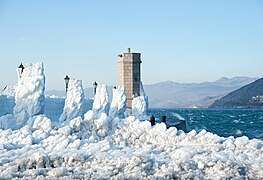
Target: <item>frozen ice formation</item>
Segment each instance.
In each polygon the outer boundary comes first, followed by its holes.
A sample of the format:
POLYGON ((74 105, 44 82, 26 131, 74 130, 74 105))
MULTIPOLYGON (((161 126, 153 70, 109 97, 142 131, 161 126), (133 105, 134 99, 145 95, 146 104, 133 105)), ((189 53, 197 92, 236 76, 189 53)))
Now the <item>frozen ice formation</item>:
POLYGON ((92 111, 93 109, 94 115, 95 117, 99 117, 101 113, 105 113, 108 114, 109 110, 109 98, 107 90, 106 85, 102 84, 103 85, 98 85, 96 89, 96 93, 94 99, 93 106, 92 111))
POLYGON ((3 95, 10 96, 15 96, 15 94, 16 86, 5 86, 3 89, 1 94, 3 95))
POLYGON ((18 128, 16 126, 16 122, 14 118, 13 114, 7 114, 3 116, 0 116, 0 129, 14 129, 18 128))
POLYGON ((139 97, 134 97, 132 101, 132 115, 133 115, 138 118, 142 116, 146 115, 147 110, 147 106, 146 101, 144 96, 137 96, 139 97))
POLYGON ((132 115, 139 119, 143 119, 148 118, 147 114, 148 108, 148 98, 145 93, 142 83, 142 81, 140 85, 141 92, 141 96, 135 97, 133 98, 132 103, 132 115))
POLYGON ((44 100, 45 80, 43 63, 37 62, 39 63, 26 64, 23 71, 22 75, 18 79, 18 83, 16 89, 15 102, 16 104, 14 108, 14 114, 18 127, 23 127, 21 126, 25 125, 29 118, 30 118, 36 115, 44 113, 44 100))
POLYGON ((17 130, 0 130, 0 179, 10 179, 14 178, 33 179, 55 179, 59 178, 68 179, 108 179, 112 178, 119 179, 263 179, 263 144, 262 140, 254 139, 250 140, 245 136, 237 138, 232 137, 224 138, 205 131, 197 132, 193 130, 188 133, 178 130, 174 127, 167 129, 164 123, 160 123, 153 126, 147 121, 140 121, 131 116, 124 119, 115 118, 111 119, 104 113, 97 119, 91 118, 93 111, 89 111, 84 118, 78 117, 69 121, 66 125, 53 128, 50 120, 43 115, 38 115, 34 117, 30 126, 27 125, 17 130))
POLYGON ((82 85, 82 81, 80 80, 72 79, 74 80, 69 80, 68 89, 63 112, 60 117, 59 120, 61 123, 66 122, 79 116, 83 117, 83 111, 84 97, 84 93, 82 85))
MULTIPOLYGON (((168 130, 164 123, 158 123, 152 127, 149 121, 141 121, 137 118, 145 114, 147 110, 147 97, 144 92, 133 100, 133 116, 118 118, 124 114, 126 97, 122 86, 113 91, 113 99, 108 117, 109 103, 108 93, 105 85, 98 85, 92 110, 88 111, 82 118, 84 96, 81 81, 75 80, 70 81, 64 111, 61 117, 61 121, 66 123, 56 125, 45 114, 41 114, 43 101, 42 96, 44 88, 43 64, 27 65, 17 86, 15 116, 8 114, 0 117, 0 179, 263 179, 263 140, 255 139, 250 140, 245 136, 235 138, 231 136, 226 138, 217 135, 203 130, 199 132, 192 130, 188 134, 171 126, 168 130), (17 118, 19 127, 15 128, 17 118)), ((55 101, 49 98, 49 105, 58 104, 51 114, 56 115, 60 113, 62 99, 55 101)), ((1 102, 9 101, 5 96, 1 96, 1 102)))
POLYGON ((125 90, 124 86, 120 86, 117 88, 112 89, 113 93, 113 96, 112 101, 110 106, 109 115, 109 116, 113 118, 116 117, 123 118, 125 117, 126 103, 126 97, 125 90))

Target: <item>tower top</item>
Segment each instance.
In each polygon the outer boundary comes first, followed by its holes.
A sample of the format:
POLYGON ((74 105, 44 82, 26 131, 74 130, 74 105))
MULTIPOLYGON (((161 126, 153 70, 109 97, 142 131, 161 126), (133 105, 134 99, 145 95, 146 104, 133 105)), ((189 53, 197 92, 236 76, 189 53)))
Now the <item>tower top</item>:
POLYGON ((129 46, 128 51, 128 53, 131 53, 131 48, 129 46))

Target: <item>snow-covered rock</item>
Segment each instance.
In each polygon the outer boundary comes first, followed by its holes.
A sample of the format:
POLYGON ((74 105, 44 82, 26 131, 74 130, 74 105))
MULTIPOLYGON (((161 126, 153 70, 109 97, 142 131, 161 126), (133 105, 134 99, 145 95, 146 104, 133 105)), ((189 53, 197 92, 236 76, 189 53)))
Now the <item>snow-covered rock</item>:
POLYGON ((84 93, 82 85, 82 81, 80 80, 72 79, 74 80, 69 80, 67 95, 65 100, 65 104, 63 112, 60 117, 59 120, 61 122, 66 122, 79 116, 83 117, 83 107, 85 96, 84 98, 84 93))
POLYGON ((113 93, 113 96, 112 101, 110 106, 109 115, 109 116, 113 118, 115 117, 124 118, 125 115, 124 115, 126 108, 126 99, 125 88, 122 86, 121 86, 116 89, 112 89, 113 93))
POLYGON ((45 80, 43 63, 37 62, 39 63, 30 64, 26 64, 24 67, 23 73, 22 74, 20 78, 19 76, 18 83, 16 89, 15 102, 16 104, 14 108, 14 115, 16 119, 17 125, 19 127, 25 125, 28 119, 36 115, 41 114, 44 112, 44 100, 45 80))
POLYGON ((109 110, 109 98, 107 90, 106 85, 102 84, 103 85, 98 85, 96 91, 95 97, 94 98, 93 107, 92 109, 95 115, 95 117, 99 117, 101 113, 105 113, 108 114, 109 110))

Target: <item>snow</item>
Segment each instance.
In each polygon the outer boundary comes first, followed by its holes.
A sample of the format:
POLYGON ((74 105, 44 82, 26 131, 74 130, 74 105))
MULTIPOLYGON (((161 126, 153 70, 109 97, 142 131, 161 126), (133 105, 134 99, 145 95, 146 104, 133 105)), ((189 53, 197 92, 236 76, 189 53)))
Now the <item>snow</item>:
POLYGON ((227 179, 231 178, 242 179, 263 179, 263 141, 256 139, 250 140, 244 136, 237 138, 232 137, 224 138, 208 132, 204 130, 198 133, 194 130, 188 133, 183 132, 174 128, 166 129, 165 123, 159 123, 152 127, 148 121, 140 121, 132 116, 122 119, 116 118, 112 119, 104 113, 102 113, 99 119, 85 115, 85 118, 78 117, 69 121, 68 125, 53 127, 50 120, 46 117, 42 115, 36 116, 32 127, 27 125, 17 130, 0 130, 0 165, 0 178, 23 178, 27 179, 36 178, 59 178, 64 177, 71 178, 102 178, 131 179, 129 178, 144 179, 172 178, 189 179, 227 179))
POLYGON ((3 95, 10 96, 15 96, 15 92, 16 86, 5 86, 3 89, 1 94, 3 95))
POLYGON ((142 83, 140 85, 141 92, 141 96, 133 97, 132 104, 132 115, 141 120, 149 119, 148 115, 147 117, 148 105, 148 98, 145 93, 144 90, 142 83))
POLYGON ((113 96, 112 101, 110 106, 109 115, 109 116, 113 118, 116 117, 123 118, 125 117, 126 103, 126 96, 124 86, 120 86, 120 87, 112 89, 113 93, 113 96))
POLYGON ((144 97, 145 96, 139 96, 134 98, 133 97, 132 104, 132 113, 135 117, 139 117, 146 114, 147 110, 146 101, 144 97))
POLYGON ((0 116, 0 129, 10 129, 8 128, 14 129, 16 128, 16 124, 15 119, 13 115, 14 114, 7 114, 3 116, 0 116))
POLYGON ((20 78, 19 76, 18 83, 16 89, 15 102, 16 104, 14 108, 14 115, 16 119, 19 128, 26 124, 28 119, 36 115, 44 113, 44 100, 45 80, 43 63, 38 62, 38 63, 27 64, 24 66, 24 70, 21 76, 20 78))
POLYGON ((93 107, 92 109, 96 117, 100 116, 101 113, 105 113, 108 114, 109 108, 109 98, 107 90, 106 85, 102 84, 103 85, 98 85, 96 89, 96 93, 94 99, 93 107))
POLYGON ((59 119, 59 120, 61 123, 65 121, 67 122, 68 121, 79 116, 83 117, 83 112, 84 96, 84 92, 82 86, 82 82, 83 81, 74 79, 72 80, 70 79, 69 81, 67 95, 66 97, 64 109, 62 114, 59 119))
MULTIPOLYGON (((62 118, 63 123, 57 123, 44 114, 38 113, 16 112, 15 116, 10 113, 0 117, 0 179, 263 179, 263 140, 255 139, 250 140, 245 136, 236 138, 232 136, 225 138, 203 130, 199 132, 193 130, 187 133, 174 127, 168 129, 164 123, 158 123, 153 127, 149 121, 140 121, 139 118, 147 112, 147 97, 144 92, 133 100, 133 116, 124 117, 125 97, 123 88, 119 87, 113 90, 113 99, 110 107, 106 85, 98 85, 92 109, 84 112, 82 107, 85 102, 81 82, 76 79, 70 82, 62 118), (15 121, 18 116, 23 121, 15 121)), ((32 67, 31 76, 27 76, 26 68, 18 84, 16 94, 16 106, 20 105, 21 110, 29 109, 33 112, 38 112, 41 102, 42 91, 44 90, 44 75, 40 73, 36 74, 32 67), (34 83, 29 86, 28 82, 34 83)), ((31 64, 25 68, 36 66, 31 64)), ((38 72, 43 72, 43 68, 40 68, 38 72)), ((60 100, 49 104, 62 101, 60 100)))

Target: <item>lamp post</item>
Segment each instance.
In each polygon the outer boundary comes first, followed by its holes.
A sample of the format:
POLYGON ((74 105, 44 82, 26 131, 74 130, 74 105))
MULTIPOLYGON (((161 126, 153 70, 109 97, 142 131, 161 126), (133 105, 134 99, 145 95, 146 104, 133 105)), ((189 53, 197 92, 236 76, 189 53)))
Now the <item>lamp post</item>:
POLYGON ((96 81, 93 83, 94 91, 94 96, 96 93, 96 89, 98 85, 96 81))
POLYGON ((23 64, 21 63, 18 68, 19 76, 21 78, 24 68, 23 64))
POLYGON ((70 78, 66 75, 65 79, 64 77, 66 88, 66 93, 68 90, 68 85, 70 78))

